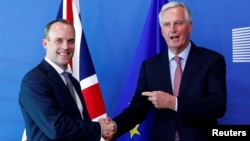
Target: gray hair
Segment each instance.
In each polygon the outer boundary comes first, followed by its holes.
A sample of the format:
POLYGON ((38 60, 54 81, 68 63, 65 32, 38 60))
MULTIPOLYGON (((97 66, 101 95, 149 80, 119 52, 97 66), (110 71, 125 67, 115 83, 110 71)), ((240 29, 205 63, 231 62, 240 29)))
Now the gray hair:
POLYGON ((184 8, 185 14, 185 18, 187 22, 192 22, 192 17, 191 12, 187 6, 183 3, 172 1, 173 2, 169 2, 163 5, 160 12, 158 16, 159 20, 160 26, 162 25, 162 13, 167 10, 171 8, 177 7, 179 6, 184 8))

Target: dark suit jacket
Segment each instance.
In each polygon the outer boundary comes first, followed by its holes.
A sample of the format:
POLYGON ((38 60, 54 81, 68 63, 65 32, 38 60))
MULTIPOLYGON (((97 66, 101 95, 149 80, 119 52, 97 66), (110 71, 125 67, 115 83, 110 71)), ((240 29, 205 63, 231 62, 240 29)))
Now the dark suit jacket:
POLYGON ((226 109, 226 66, 224 58, 222 55, 216 52, 197 46, 191 42, 192 43, 190 52, 188 56, 184 71, 183 72, 178 99, 178 112, 166 109, 157 109, 148 101, 147 97, 141 96, 142 91, 164 91, 173 94, 171 83, 169 64, 168 54, 167 50, 143 62, 140 69, 138 83, 135 94, 128 108, 125 109, 121 114, 114 118, 117 124, 118 131, 116 137, 117 137, 132 128, 137 124, 143 121, 148 113, 149 109, 152 108, 153 116, 152 131, 150 137, 150 141, 174 141, 176 128, 178 131, 181 141, 204 141, 208 140, 207 137, 211 135, 211 128, 217 125, 217 119, 224 116, 226 109))
POLYGON ((82 120, 81 116, 76 104, 73 99, 68 89, 64 83, 60 76, 52 66, 44 60, 39 64, 39 65, 27 73, 24 77, 22 81, 21 86, 19 97, 19 101, 21 109, 24 119, 26 127, 27 137, 29 141, 49 141, 53 140, 60 141, 100 141, 101 129, 99 123, 92 122, 89 116, 85 105, 84 100, 81 95, 81 90, 79 82, 75 79, 70 78, 81 100, 83 106, 83 110, 84 120, 82 120))

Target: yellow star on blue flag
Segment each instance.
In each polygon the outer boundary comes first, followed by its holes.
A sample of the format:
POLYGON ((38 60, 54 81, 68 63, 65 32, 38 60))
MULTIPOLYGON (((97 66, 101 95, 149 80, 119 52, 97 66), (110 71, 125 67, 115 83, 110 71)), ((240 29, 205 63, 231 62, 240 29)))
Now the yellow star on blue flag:
POLYGON ((134 128, 130 130, 130 136, 131 138, 136 134, 140 135, 140 132, 138 130, 140 124, 137 124, 134 128))

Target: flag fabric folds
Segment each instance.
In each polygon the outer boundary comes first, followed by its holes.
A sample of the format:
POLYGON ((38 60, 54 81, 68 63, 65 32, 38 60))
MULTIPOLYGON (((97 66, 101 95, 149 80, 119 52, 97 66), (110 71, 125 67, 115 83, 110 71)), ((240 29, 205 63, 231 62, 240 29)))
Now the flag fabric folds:
MULTIPOLYGON (((148 13, 142 33, 131 67, 121 93, 120 98, 118 101, 117 109, 115 114, 118 115, 123 109, 127 107, 129 103, 133 96, 134 92, 136 88, 138 75, 140 67, 142 61, 158 53, 167 48, 167 46, 161 34, 159 22, 158 17, 158 15, 163 4, 167 3, 169 1, 167 0, 151 0, 151 2, 148 13)), ((134 128, 117 139, 117 141, 147 141, 149 137, 151 128, 150 126, 152 122, 152 114, 148 114, 148 116, 143 123, 139 124, 134 128)))
MULTIPOLYGON (((99 118, 107 116, 105 107, 100 87, 98 81, 98 80, 94 67, 89 50, 82 27, 80 11, 79 0, 62 0, 59 9, 57 17, 57 19, 61 18, 66 19, 72 23, 74 25, 76 33, 75 46, 75 51, 72 60, 69 65, 70 65, 72 72, 73 75, 80 83, 82 91, 82 96, 84 97, 87 108, 92 121, 98 121, 99 118)), ((27 141, 26 133, 24 129, 24 131, 22 139, 22 141, 27 141)))

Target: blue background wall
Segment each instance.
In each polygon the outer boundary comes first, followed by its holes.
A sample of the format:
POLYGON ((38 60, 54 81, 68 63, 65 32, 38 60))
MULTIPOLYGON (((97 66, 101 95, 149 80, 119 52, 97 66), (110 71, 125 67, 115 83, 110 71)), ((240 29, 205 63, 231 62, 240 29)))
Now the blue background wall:
MULTIPOLYGON (((44 26, 50 21, 55 19, 60 4, 60 0, 44 0, 35 2, 31 0, 20 1, 18 0, 0 0, 0 15, 1 19, 0 24, 0 67, 0 140, 21 140, 24 124, 18 102, 18 95, 21 79, 25 73, 39 63, 44 56, 44 50, 41 44, 44 26)), ((83 27, 103 94, 105 105, 109 116, 114 116, 118 98, 125 80, 137 46, 150 2, 150 0, 128 0, 124 1, 118 0, 80 0, 80 4, 83 27)), ((250 124, 250 89, 248 80, 250 79, 249 71, 250 69, 249 61, 238 63, 232 61, 232 29, 250 26, 249 10, 250 0, 244 0, 232 1, 226 0, 183 0, 190 8, 193 14, 193 27, 192 40, 198 45, 213 49, 221 53, 225 56, 227 64, 228 104, 228 109, 224 118, 219 121, 224 124, 250 124)))

